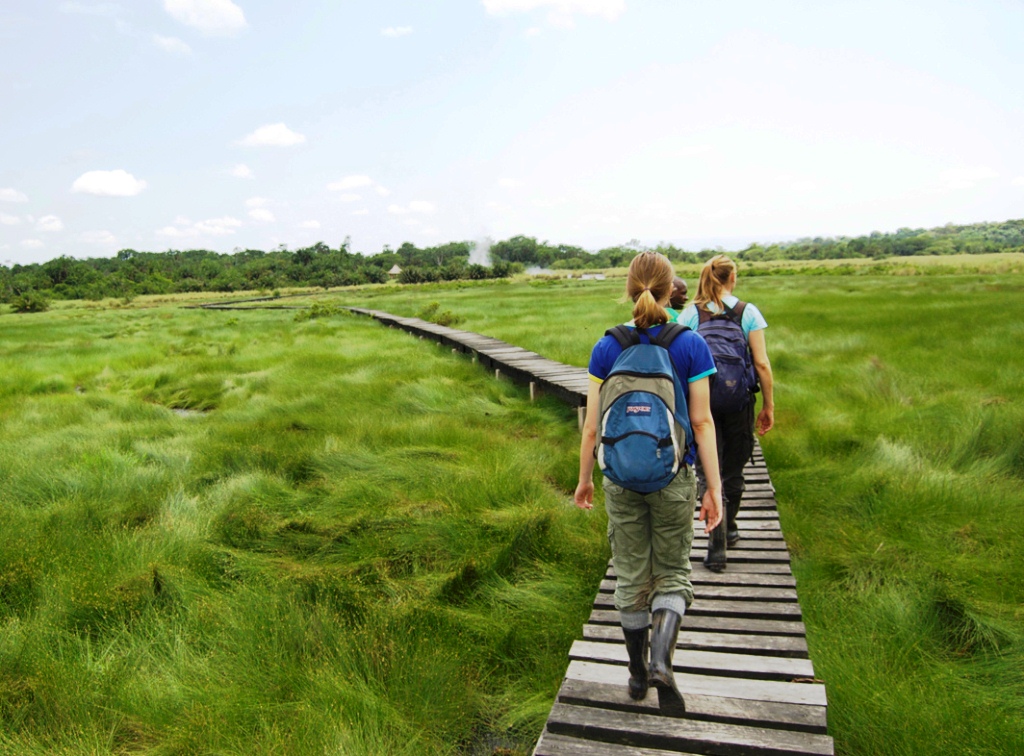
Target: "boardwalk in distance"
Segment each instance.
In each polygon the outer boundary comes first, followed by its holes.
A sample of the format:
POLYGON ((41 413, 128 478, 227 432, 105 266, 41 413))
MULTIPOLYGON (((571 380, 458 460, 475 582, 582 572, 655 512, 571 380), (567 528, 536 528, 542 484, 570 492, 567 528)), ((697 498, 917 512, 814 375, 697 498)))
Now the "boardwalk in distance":
MULTIPOLYGON (((833 755, 833 739, 827 735, 827 703, 824 684, 816 679, 808 652, 789 554, 779 524, 774 492, 759 446, 745 470, 747 489, 738 521, 742 540, 729 551, 729 565, 723 573, 712 573, 702 566, 708 540, 697 526, 692 555, 695 600, 683 619, 673 666, 688 709, 683 719, 661 716, 653 689, 643 701, 633 701, 627 694, 627 654, 612 599, 616 578, 611 564, 601 582, 583 636, 571 646, 567 672, 533 756, 663 756, 686 754, 786 756, 790 754, 833 755)), ((585 369, 564 365, 490 337, 373 310, 348 308, 424 338, 430 338, 476 358, 484 367, 557 397, 580 409, 585 405, 588 378, 585 369)))

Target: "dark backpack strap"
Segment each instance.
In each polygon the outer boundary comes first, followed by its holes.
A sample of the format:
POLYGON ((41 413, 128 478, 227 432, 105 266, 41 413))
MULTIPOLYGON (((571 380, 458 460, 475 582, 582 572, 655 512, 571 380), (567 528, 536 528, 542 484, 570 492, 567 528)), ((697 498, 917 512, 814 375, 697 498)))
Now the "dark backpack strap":
POLYGON ((742 317, 747 303, 739 300, 735 306, 726 310, 726 315, 730 317, 731 320, 742 327, 742 317))
POLYGON ((698 314, 699 321, 698 326, 707 322, 712 318, 712 314, 702 305, 696 306, 698 314))
POLYGON ((677 322, 671 322, 664 325, 656 337, 650 339, 651 343, 664 348, 667 350, 676 338, 686 331, 691 330, 689 327, 677 322))
POLYGON ((605 331, 605 336, 612 336, 624 351, 628 347, 642 343, 636 330, 625 325, 619 325, 605 331))

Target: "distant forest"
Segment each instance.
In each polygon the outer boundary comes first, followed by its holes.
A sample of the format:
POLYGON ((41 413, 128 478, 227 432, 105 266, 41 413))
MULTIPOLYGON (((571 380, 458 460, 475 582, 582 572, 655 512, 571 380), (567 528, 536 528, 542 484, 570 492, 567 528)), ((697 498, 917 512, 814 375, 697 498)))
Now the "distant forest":
MULTIPOLYGON (((270 251, 248 249, 226 254, 205 250, 150 252, 123 249, 113 258, 77 259, 66 255, 41 264, 0 266, 0 303, 29 295, 58 299, 96 299, 182 292, 272 291, 285 287, 330 287, 390 281, 389 271, 397 264, 402 271, 397 280, 403 283, 505 277, 532 268, 556 270, 600 269, 624 266, 643 247, 637 242, 591 252, 576 246, 548 244, 531 237, 517 236, 490 245, 490 266, 470 263, 475 243, 462 241, 421 249, 410 243, 369 256, 351 251, 348 239, 335 249, 322 242, 292 251, 283 247, 270 251)), ((894 233, 876 233, 858 237, 815 238, 765 246, 757 244, 729 255, 741 261, 845 259, 1024 251, 1024 219, 1003 222, 945 226, 931 229, 902 228, 894 233)), ((721 250, 687 251, 668 244, 653 248, 679 263, 702 262, 721 250)))

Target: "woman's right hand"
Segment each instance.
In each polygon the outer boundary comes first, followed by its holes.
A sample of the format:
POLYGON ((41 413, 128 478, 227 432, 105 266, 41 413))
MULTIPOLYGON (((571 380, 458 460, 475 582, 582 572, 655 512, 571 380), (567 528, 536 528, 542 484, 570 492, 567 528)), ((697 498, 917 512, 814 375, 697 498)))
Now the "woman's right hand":
POLYGON ((767 407, 762 407, 756 419, 756 429, 759 436, 763 436, 773 428, 774 424, 774 415, 773 408, 767 407))
POLYGON ((709 534, 716 527, 721 523, 722 517, 722 496, 720 488, 717 490, 707 489, 703 496, 701 509, 699 515, 699 520, 705 522, 705 534, 709 534))
POLYGON ((579 483, 574 494, 574 503, 578 508, 587 510, 592 509, 594 492, 595 489, 593 481, 579 483))

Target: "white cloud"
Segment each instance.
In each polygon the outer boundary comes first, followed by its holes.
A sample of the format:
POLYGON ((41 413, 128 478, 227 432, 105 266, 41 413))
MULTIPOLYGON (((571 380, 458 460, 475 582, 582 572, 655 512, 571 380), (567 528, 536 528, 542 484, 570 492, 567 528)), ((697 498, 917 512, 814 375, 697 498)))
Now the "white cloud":
POLYGON ((242 226, 242 222, 235 218, 227 216, 200 221, 193 224, 186 217, 178 216, 175 220, 175 225, 156 230, 157 235, 173 238, 188 238, 200 236, 223 236, 233 234, 238 227, 242 226))
POLYGON ((390 191, 386 188, 378 184, 375 188, 377 194, 382 197, 386 197, 390 195, 390 191))
POLYGON ((113 245, 117 243, 116 237, 109 230, 95 230, 84 232, 78 236, 83 243, 103 245, 113 245))
POLYGON ((413 30, 412 26, 404 26, 400 27, 388 27, 381 30, 381 34, 386 37, 393 38, 398 38, 412 34, 413 30))
POLYGON ((408 213, 410 211, 408 209, 402 206, 395 204, 388 206, 388 212, 392 214, 399 215, 403 215, 408 213))
POLYGON ((248 27, 242 9, 230 0, 164 0, 164 8, 174 19, 184 24, 198 29, 205 34, 213 36, 233 36, 248 27))
POLYGON ((21 223, 21 219, 17 216, 7 214, 3 213, 0 213, 0 224, 5 225, 17 225, 21 223))
POLYGON ((1018 176, 1013 178, 1011 182, 1013 186, 1024 186, 1024 176, 1018 176))
POLYGON ((420 220, 416 218, 406 218, 401 221, 402 224, 408 226, 413 227, 417 226, 421 224, 420 220))
POLYGON ((254 208, 248 212, 249 217, 260 222, 274 222, 276 219, 272 212, 264 208, 254 208))
POLYGON ((36 224, 36 230, 43 232, 57 232, 63 230, 64 225, 60 218, 54 215, 48 215, 39 218, 36 224))
POLYGON ((249 147, 258 146, 276 146, 285 147, 300 144, 306 141, 305 135, 292 131, 283 123, 263 125, 240 140, 236 144, 249 147))
POLYGON ((123 197, 139 195, 146 186, 146 182, 121 169, 109 171, 92 171, 82 174, 72 185, 72 192, 90 194, 100 196, 123 197))
POLYGON ((549 22, 558 26, 572 26, 573 16, 577 14, 600 16, 608 20, 615 20, 625 9, 625 0, 482 0, 482 5, 489 14, 498 16, 547 9, 549 22))
POLYGON ((250 179, 254 178, 254 173, 246 164, 237 164, 230 170, 230 174, 235 177, 245 179, 250 179))
POLYGON ((321 228, 321 224, 315 220, 308 220, 300 223, 297 227, 304 229, 317 229, 321 228))
POLYGON ((11 202, 27 202, 28 198, 24 193, 13 188, 8 187, 6 188, 0 188, 0 201, 11 202))
POLYGON ((331 191, 346 191, 362 187, 371 186, 375 183, 369 176, 361 175, 351 175, 345 177, 340 180, 327 185, 327 189, 331 191))
POLYGON ((501 178, 498 182, 498 186, 505 188, 516 188, 521 186, 523 184, 519 181, 511 178, 501 178))
POLYGON ((343 193, 337 198, 342 202, 350 202, 357 201, 361 200, 361 195, 356 194, 352 193, 343 193))
POLYGON ((540 35, 542 31, 540 27, 530 27, 524 31, 524 35, 528 37, 534 37, 540 35))
POLYGON ((270 203, 269 199, 261 197, 253 197, 246 200, 245 203, 247 207, 254 208, 264 207, 270 203))
POLYGON ((26 239, 21 242, 21 246, 30 249, 38 249, 44 247, 45 245, 41 240, 37 239, 26 239))
POLYGON ((364 208, 353 211, 352 214, 354 216, 363 216, 369 214, 369 209, 364 208))
POLYGON ((981 181, 998 177, 998 173, 989 167, 985 166, 975 166, 975 167, 952 169, 944 171, 940 174, 940 179, 948 189, 967 189, 971 188, 981 181))
POLYGON ((191 47, 183 41, 175 37, 166 37, 154 33, 153 40, 156 45, 168 53, 187 55, 192 53, 191 47))

